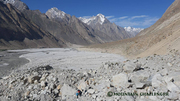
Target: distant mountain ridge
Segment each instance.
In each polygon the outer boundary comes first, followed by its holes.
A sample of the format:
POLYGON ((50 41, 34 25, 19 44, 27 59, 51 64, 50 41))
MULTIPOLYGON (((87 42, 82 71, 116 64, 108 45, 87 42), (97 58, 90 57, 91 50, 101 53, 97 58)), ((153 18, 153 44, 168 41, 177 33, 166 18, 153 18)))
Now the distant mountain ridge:
POLYGON ((141 28, 135 28, 128 26, 130 27, 124 27, 125 31, 130 34, 134 37, 140 32, 145 29, 141 28))
POLYGON ((132 37, 131 34, 127 33, 124 29, 124 28, 121 27, 116 25, 115 23, 111 23, 103 14, 97 14, 97 16, 94 16, 87 19, 85 18, 79 17, 80 20, 90 26, 94 29, 100 30, 101 31, 113 39, 113 41, 115 41, 125 39, 132 37))
POLYGON ((9 3, 11 4, 19 10, 20 10, 20 12, 24 14, 27 19, 32 23, 36 25, 41 29, 46 32, 48 32, 54 36, 61 43, 60 46, 62 46, 67 45, 67 43, 73 44, 84 45, 88 45, 93 44, 110 42, 118 40, 120 40, 132 37, 132 35, 128 33, 123 29, 125 28, 120 27, 106 19, 104 15, 100 14, 96 15, 98 16, 93 17, 93 19, 89 20, 89 24, 82 22, 82 20, 68 14, 54 7, 50 9, 44 14, 43 14, 38 10, 30 10, 27 5, 19 0, 0 0, 1 1, 5 4, 9 3))

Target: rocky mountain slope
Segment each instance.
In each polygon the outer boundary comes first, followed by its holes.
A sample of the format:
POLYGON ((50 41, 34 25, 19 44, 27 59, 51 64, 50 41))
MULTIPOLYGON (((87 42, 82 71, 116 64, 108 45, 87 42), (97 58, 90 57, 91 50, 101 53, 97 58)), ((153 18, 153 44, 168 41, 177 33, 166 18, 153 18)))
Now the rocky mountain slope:
POLYGON ((175 0, 173 4, 168 8, 164 14, 155 24, 148 28, 142 31, 135 37, 130 39, 114 42, 101 45, 93 46, 92 47, 96 48, 100 48, 106 50, 106 52, 110 52, 114 53, 123 54, 126 56, 136 56, 141 57, 148 56, 154 54, 166 54, 171 50, 173 49, 178 50, 180 51, 180 46, 179 48, 180 40, 179 38, 180 34, 180 28, 179 30, 180 22, 180 9, 179 4, 180 6, 180 0, 175 0))
POLYGON ((124 28, 118 26, 114 23, 111 23, 105 16, 101 14, 97 14, 97 16, 94 16, 88 19, 80 17, 79 19, 83 22, 87 24, 88 25, 89 25, 94 29, 100 30, 101 31, 107 34, 107 35, 113 39, 113 41, 121 40, 122 39, 126 39, 132 37, 131 34, 127 33, 126 32, 124 29, 124 28))
POLYGON ((70 16, 70 15, 64 13, 64 15, 67 15, 67 17, 60 20, 57 16, 56 19, 54 19, 49 16, 49 18, 47 15, 51 13, 57 12, 57 13, 61 11, 56 8, 53 8, 48 11, 49 13, 46 15, 47 14, 42 14, 41 12, 37 10, 33 11, 28 9, 28 8, 29 7, 19 0, 0 0, 3 1, 6 5, 6 3, 10 3, 11 4, 17 8, 23 13, 25 14, 25 16, 39 27, 44 30, 51 33, 53 35, 59 40, 63 41, 63 43, 69 43, 83 45, 87 45, 97 43, 101 43, 108 42, 112 41, 110 37, 100 31, 92 29, 91 27, 83 23, 78 19, 74 16, 70 16))
MULTIPOLYGON (((71 29, 72 30, 78 35, 85 40, 90 44, 95 43, 102 43, 112 41, 110 37, 98 30, 96 30, 87 25, 82 22, 77 18, 74 16, 69 15, 62 11, 57 9, 57 8, 54 7, 54 8, 49 9, 46 13, 46 14, 50 20, 65 24, 65 26, 69 26, 71 29)), ((59 34, 57 33, 55 36, 56 36, 59 34)), ((78 44, 84 44, 82 43, 84 42, 80 43, 78 44)), ((71 33, 72 35, 75 33, 71 33)), ((66 38, 70 37, 72 36, 69 36, 66 38)), ((80 39, 79 41, 81 41, 80 39)))
POLYGON ((26 16, 19 11, 10 4, 8 4, 6 5, 1 2, 0 3, 0 42, 0 48, 8 48, 6 49, 13 48, 24 48, 43 47, 62 47, 64 43, 60 40, 59 41, 53 36, 49 33, 43 30, 26 18, 26 16))

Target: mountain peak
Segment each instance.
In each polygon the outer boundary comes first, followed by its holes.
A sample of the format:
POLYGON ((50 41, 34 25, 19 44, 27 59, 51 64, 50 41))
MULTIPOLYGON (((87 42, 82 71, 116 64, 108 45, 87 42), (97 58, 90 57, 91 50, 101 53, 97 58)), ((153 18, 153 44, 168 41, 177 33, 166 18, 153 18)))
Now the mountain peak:
POLYGON ((106 17, 102 14, 101 13, 97 14, 97 16, 105 18, 106 17))
POLYGON ((129 27, 124 27, 125 31, 134 36, 135 36, 140 32, 145 29, 141 28, 135 28, 128 26, 129 27))
POLYGON ((60 19, 64 18, 64 17, 66 13, 62 11, 55 7, 54 7, 50 9, 46 12, 46 15, 50 18, 62 18, 60 19))
POLYGON ((98 16, 100 18, 100 22, 98 22, 102 25, 104 22, 106 18, 105 17, 103 14, 97 14, 97 18, 98 16))
POLYGON ((22 0, 0 0, 2 2, 5 4, 10 3, 11 4, 19 10, 21 11, 25 10, 29 10, 29 7, 24 3, 20 1, 22 0))
POLYGON ((95 22, 96 25, 98 23, 102 25, 105 21, 106 19, 104 15, 99 13, 99 14, 96 15, 98 16, 93 16, 89 18, 87 18, 79 17, 80 20, 85 23, 89 25, 91 22, 95 22))

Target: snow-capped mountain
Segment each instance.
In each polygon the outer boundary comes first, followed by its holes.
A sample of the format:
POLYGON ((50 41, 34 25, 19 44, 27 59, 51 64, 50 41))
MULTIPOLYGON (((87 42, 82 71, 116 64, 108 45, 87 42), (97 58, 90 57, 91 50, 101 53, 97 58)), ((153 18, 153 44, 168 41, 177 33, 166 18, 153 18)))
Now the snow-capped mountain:
POLYGON ((26 9, 26 10, 29 9, 27 5, 19 0, 0 0, 1 1, 5 4, 9 3, 16 7, 18 10, 22 11, 26 9))
POLYGON ((131 36, 130 34, 126 32, 124 28, 121 27, 116 25, 115 23, 111 23, 103 14, 97 14, 97 16, 93 16, 87 19, 88 18, 79 17, 80 20, 86 24, 90 26, 94 29, 96 29, 102 31, 102 32, 107 34, 107 35, 113 39, 113 41, 115 41, 123 39, 130 38, 131 36))
POLYGON ((102 25, 105 21, 106 20, 107 22, 107 20, 104 15, 100 14, 97 14, 97 16, 94 16, 88 19, 81 17, 79 17, 80 20, 85 23, 89 25, 93 23, 96 24, 98 23, 102 25))
MULTIPOLYGON (((47 17, 53 21, 56 21, 54 22, 65 24, 63 27, 67 26, 71 28, 70 31, 69 29, 65 29, 64 33, 66 34, 66 31, 69 31, 72 33, 66 36, 71 37, 72 37, 72 39, 68 41, 72 41, 78 39, 75 44, 78 43, 84 44, 83 43, 83 41, 87 43, 85 44, 94 43, 101 43, 113 41, 112 39, 111 41, 111 37, 110 37, 104 33, 98 30, 94 29, 90 26, 84 23, 80 20, 74 16, 69 15, 55 7, 54 7, 50 9, 45 13, 47 17), (74 35, 76 36, 73 36, 74 35), (76 38, 77 37, 79 38, 76 38)), ((56 36, 60 36, 60 34, 56 34, 56 36)))
POLYGON ((141 28, 135 28, 128 26, 130 27, 124 27, 125 31, 132 35, 132 36, 136 36, 137 34, 143 30, 145 29, 141 28))
POLYGON ((50 18, 61 18, 61 19, 65 17, 66 13, 60 10, 57 9, 59 8, 54 7, 50 9, 46 12, 46 15, 50 18))

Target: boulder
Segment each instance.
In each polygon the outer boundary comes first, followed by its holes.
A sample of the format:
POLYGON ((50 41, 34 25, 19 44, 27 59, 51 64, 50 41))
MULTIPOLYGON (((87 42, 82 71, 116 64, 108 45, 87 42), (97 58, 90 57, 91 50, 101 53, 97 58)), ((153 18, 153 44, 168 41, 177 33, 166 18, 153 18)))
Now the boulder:
POLYGON ((133 72, 134 68, 135 70, 135 65, 133 64, 128 63, 123 66, 124 72, 129 73, 133 72))
POLYGON ((167 63, 168 66, 171 67, 173 66, 172 63, 167 63))
POLYGON ((161 74, 157 73, 159 74, 155 74, 152 78, 152 87, 160 87, 165 86, 165 83, 163 77, 162 78, 161 74))
POLYGON ((167 85, 167 89, 171 91, 171 92, 175 91, 180 93, 180 88, 177 86, 172 82, 168 82, 167 85))
POLYGON ((60 92, 61 92, 62 100, 65 100, 66 98, 66 96, 71 96, 76 95, 76 91, 77 93, 76 89, 75 89, 71 87, 67 84, 64 84, 61 89, 60 92))
POLYGON ((127 74, 123 73, 120 73, 120 74, 113 76, 112 79, 113 80, 112 85, 116 87, 117 88, 122 87, 126 87, 126 86, 128 82, 128 78, 127 74))
POLYGON ((95 92, 95 90, 93 89, 89 89, 87 92, 90 94, 94 94, 95 92))
POLYGON ((136 85, 136 89, 143 89, 147 86, 146 85, 145 83, 139 83, 141 82, 137 83, 136 81, 135 87, 136 85))
POLYGON ((167 99, 172 100, 178 100, 179 96, 179 94, 174 92, 169 93, 169 96, 166 96, 167 99))
POLYGON ((79 81, 79 84, 77 88, 80 90, 85 90, 85 89, 87 86, 86 82, 83 80, 79 81))
POLYGON ((136 71, 138 72, 133 72, 135 73, 131 74, 130 79, 133 81, 131 82, 135 82, 146 81, 148 78, 149 80, 150 74, 148 71, 136 71))
POLYGON ((172 78, 174 83, 175 84, 180 87, 180 72, 173 72, 169 74, 168 77, 172 78))
POLYGON ((40 78, 37 74, 36 76, 32 76, 28 77, 28 81, 30 84, 34 83, 35 80, 39 81, 40 79, 40 78))

